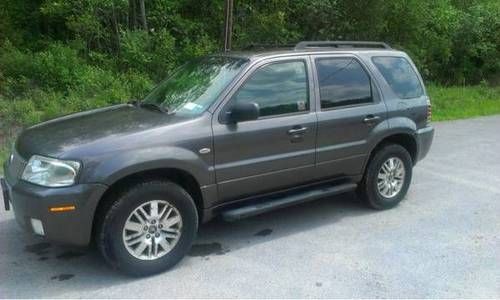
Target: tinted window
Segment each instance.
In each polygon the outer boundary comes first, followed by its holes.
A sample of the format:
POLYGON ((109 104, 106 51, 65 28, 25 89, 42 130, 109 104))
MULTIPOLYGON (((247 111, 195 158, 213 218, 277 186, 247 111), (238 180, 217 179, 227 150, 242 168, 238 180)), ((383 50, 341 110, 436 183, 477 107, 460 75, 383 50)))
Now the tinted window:
POLYGON ((414 98, 419 97, 423 94, 423 90, 419 80, 413 68, 405 58, 399 57, 373 57, 372 60, 389 85, 398 97, 403 98, 414 98))
POLYGON ((308 86, 307 82, 306 67, 304 61, 294 61, 292 62, 276 63, 264 66, 256 71, 243 85, 234 97, 234 101, 241 102, 256 102, 259 106, 261 116, 277 115, 309 110, 308 86))
POLYGON ((319 87, 320 91, 321 107, 326 108, 372 102, 371 85, 370 78, 358 61, 352 58, 329 58, 327 59, 317 59, 316 64, 318 75, 319 87))

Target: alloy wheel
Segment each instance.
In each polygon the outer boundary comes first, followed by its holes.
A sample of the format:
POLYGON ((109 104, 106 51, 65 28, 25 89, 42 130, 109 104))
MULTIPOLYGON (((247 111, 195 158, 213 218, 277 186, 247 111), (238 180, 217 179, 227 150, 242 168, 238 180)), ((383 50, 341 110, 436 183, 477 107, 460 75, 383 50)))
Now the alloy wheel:
POLYGON ((377 183, 378 191, 383 197, 388 198, 392 198, 396 196, 402 189, 404 183, 405 177, 405 168, 404 164, 400 158, 396 157, 390 157, 383 163, 378 173, 377 179, 377 183))
POLYGON ((142 260, 155 260, 169 253, 176 245, 181 235, 182 223, 182 218, 178 210, 167 201, 163 200, 152 200, 142 204, 133 211, 128 217, 124 225, 122 237, 125 247, 130 254, 135 257, 142 260))

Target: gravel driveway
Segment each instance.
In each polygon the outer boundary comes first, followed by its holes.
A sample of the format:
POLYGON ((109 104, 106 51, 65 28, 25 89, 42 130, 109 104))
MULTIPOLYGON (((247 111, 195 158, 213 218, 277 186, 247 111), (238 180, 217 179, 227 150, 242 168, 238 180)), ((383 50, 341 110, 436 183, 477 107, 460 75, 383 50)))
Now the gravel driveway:
POLYGON ((429 156, 415 168, 413 182, 406 200, 394 209, 380 212, 367 209, 351 194, 321 200, 233 223, 215 221, 205 225, 201 230, 191 254, 170 272, 147 278, 138 279, 128 278, 109 269, 95 250, 83 251, 56 246, 22 232, 16 224, 11 212, 0 211, 0 298, 7 297, 123 298, 128 297, 327 297, 481 297, 500 298, 500 115, 467 120, 437 123, 435 140, 429 156))

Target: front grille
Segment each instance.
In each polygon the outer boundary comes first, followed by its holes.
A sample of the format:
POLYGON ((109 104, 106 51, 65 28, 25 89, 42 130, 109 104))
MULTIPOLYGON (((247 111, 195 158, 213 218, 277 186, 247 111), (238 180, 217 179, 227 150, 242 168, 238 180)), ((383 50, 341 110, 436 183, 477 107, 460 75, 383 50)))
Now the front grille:
POLYGON ((9 158, 8 164, 7 167, 7 171, 12 178, 20 178, 27 164, 27 160, 20 156, 18 152, 14 149, 12 153, 13 155, 12 159, 9 158))
POLYGON ((431 102, 429 97, 427 97, 427 112, 426 121, 426 125, 429 125, 431 121, 432 117, 432 107, 431 102))

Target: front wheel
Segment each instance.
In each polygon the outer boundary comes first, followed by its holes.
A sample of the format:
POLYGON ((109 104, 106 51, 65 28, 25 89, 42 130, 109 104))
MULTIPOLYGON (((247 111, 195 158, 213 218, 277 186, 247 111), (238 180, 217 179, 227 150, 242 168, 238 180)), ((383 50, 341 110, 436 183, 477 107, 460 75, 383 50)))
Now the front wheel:
POLYGON ((404 197, 408 191, 412 176, 412 169, 413 163, 410 155, 404 147, 396 144, 388 144, 378 150, 368 164, 364 177, 358 190, 359 196, 371 207, 377 209, 387 209, 396 206, 404 197))
POLYGON ((106 213, 101 224, 98 236, 98 246, 105 259, 114 267, 132 275, 141 276, 153 274, 169 269, 182 259, 189 250, 196 235, 198 224, 197 209, 191 197, 183 188, 172 182, 158 181, 150 181, 137 184, 120 195, 106 213))

